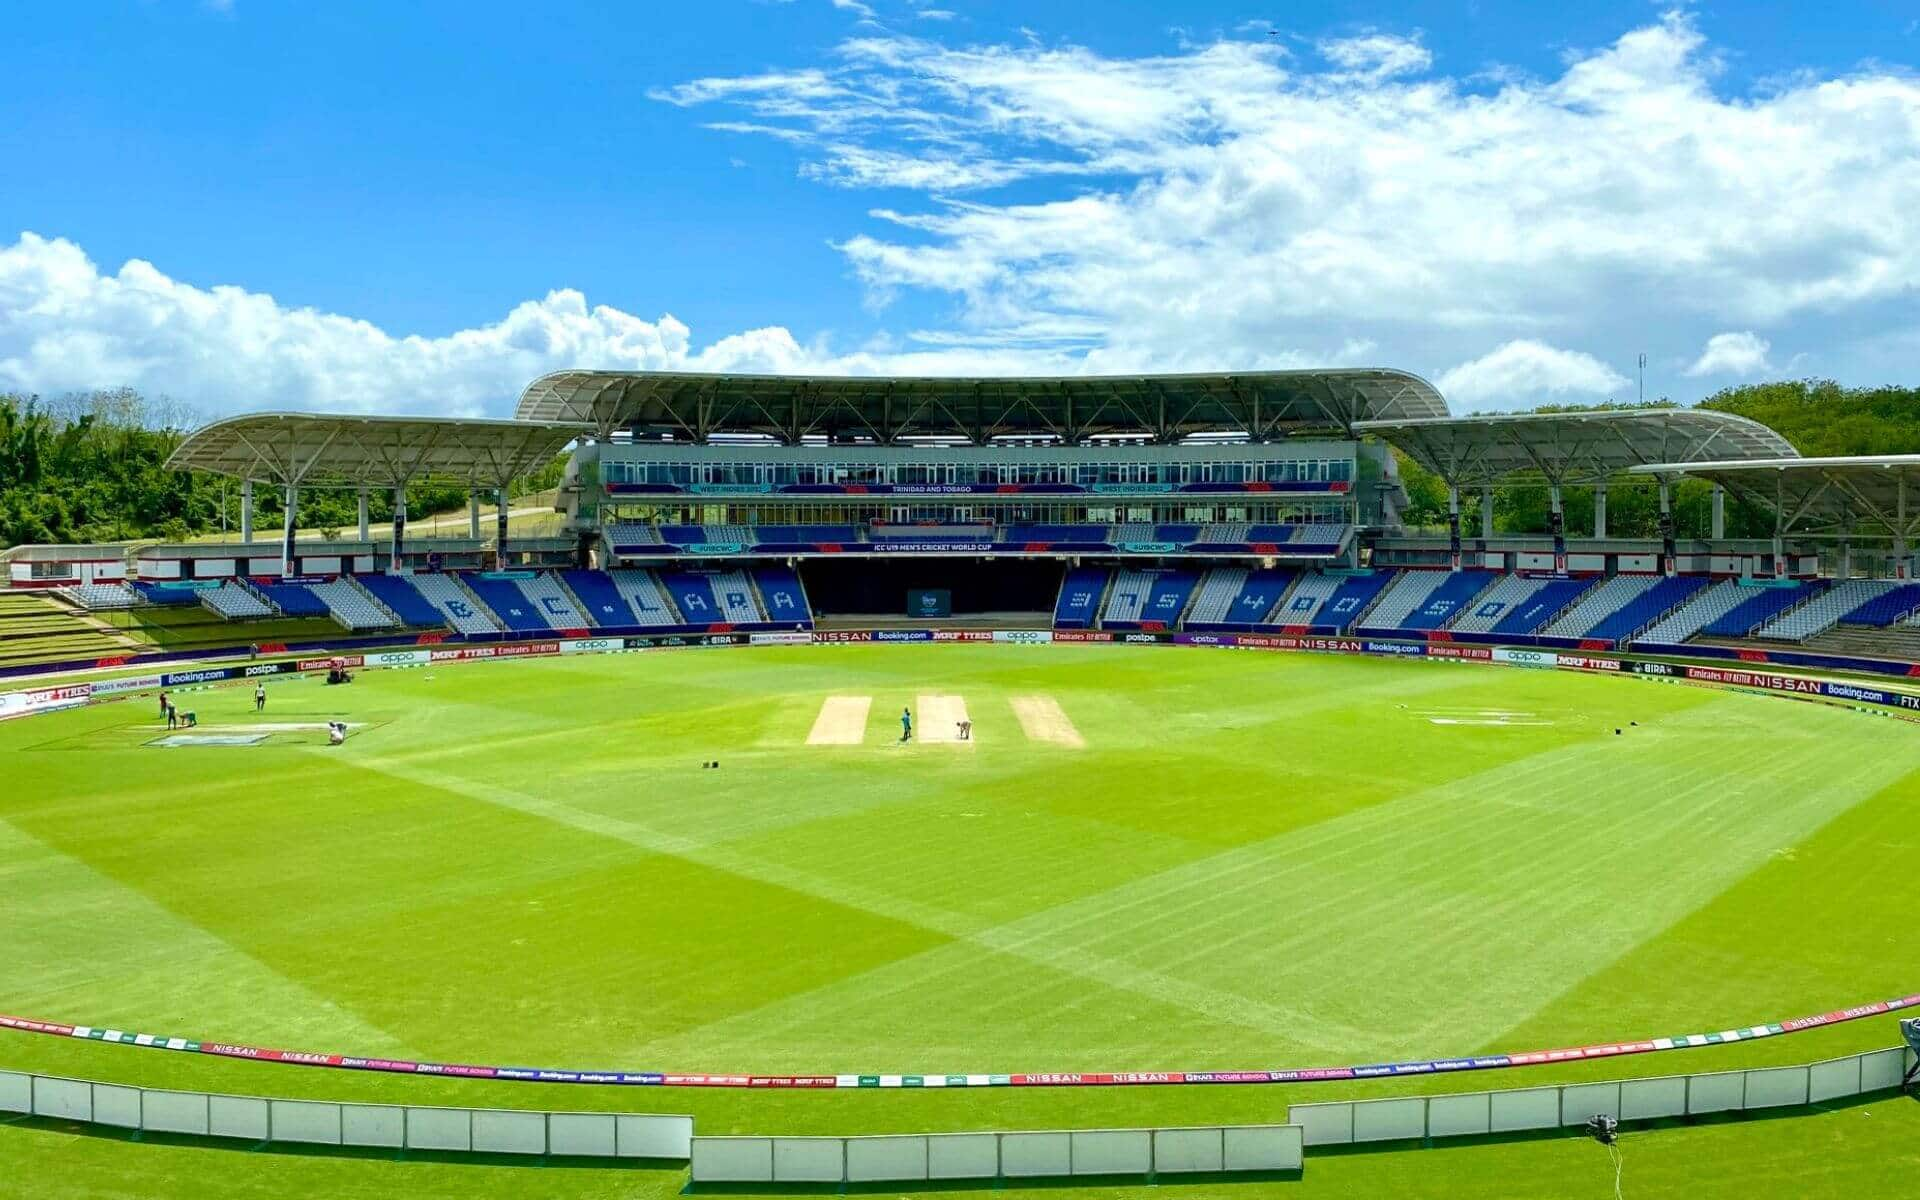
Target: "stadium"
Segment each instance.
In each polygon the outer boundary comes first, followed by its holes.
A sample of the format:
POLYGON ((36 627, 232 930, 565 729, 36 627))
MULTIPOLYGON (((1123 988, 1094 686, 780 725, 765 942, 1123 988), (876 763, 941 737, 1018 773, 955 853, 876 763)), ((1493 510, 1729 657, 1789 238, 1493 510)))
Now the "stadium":
POLYGON ((10 880, 0 1120, 91 1139, 88 1155, 154 1194, 195 1194, 242 1153, 264 1188, 357 1194, 568 1195, 1173 1185, 1348 1195, 1607 1194, 1619 1171, 1687 1195, 1887 1195, 1889 1163, 1913 1164, 1910 908, 1920 709, 1919 456, 1806 458, 1766 425, 1706 408, 1457 416, 1433 384, 1392 368, 1115 377, 871 379, 569 370, 527 384, 512 420, 262 412, 213 421, 183 439, 168 466, 230 478, 243 495, 238 535, 218 540, 15 548, 0 618, 0 874, 10 880), (568 461, 542 532, 514 528, 508 486, 561 453, 568 461), (408 528, 407 488, 430 481, 471 497, 459 536, 408 528), (300 537, 302 496, 357 495, 357 529, 300 537), (1410 525, 1406 462, 1445 485, 1445 529, 1410 525), (1545 492, 1544 531, 1497 532, 1496 496, 1545 492), (1608 497, 1652 497, 1657 537, 1610 536, 1608 497), (1705 487, 1705 522, 1686 527, 1675 494, 1705 487), (254 528, 254 494, 276 498, 280 528, 254 528))

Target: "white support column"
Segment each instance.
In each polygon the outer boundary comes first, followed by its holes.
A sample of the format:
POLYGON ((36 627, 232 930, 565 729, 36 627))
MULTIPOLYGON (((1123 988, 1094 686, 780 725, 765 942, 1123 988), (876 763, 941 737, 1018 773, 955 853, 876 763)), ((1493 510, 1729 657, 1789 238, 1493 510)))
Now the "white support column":
POLYGON ((1896 479, 1896 516, 1893 540, 1897 578, 1903 581, 1911 577, 1909 554, 1906 540, 1907 522, 1907 490, 1905 484, 1906 476, 1901 472, 1896 479))
POLYGON ((509 517, 508 492, 504 486, 495 490, 496 510, 496 565, 503 570, 507 568, 509 517))
POLYGON ((1607 510, 1609 490, 1608 485, 1603 482, 1594 487, 1594 538, 1604 540, 1607 536, 1607 510))
POLYGON ((405 568, 404 543, 406 516, 406 490, 404 485, 395 486, 394 492, 391 549, 389 573, 394 574, 403 573, 405 568))
POLYGON ((1450 570, 1456 572, 1462 569, 1461 516, 1460 495, 1458 485, 1448 484, 1448 515, 1450 563, 1450 570))
POLYGON ((369 512, 369 493, 367 487, 363 486, 358 489, 357 496, 357 512, 358 540, 362 542, 370 541, 369 512))
POLYGON ((253 498, 253 480, 247 479, 242 481, 241 496, 241 539, 243 543, 251 543, 253 539, 253 519, 254 515, 253 498))
POLYGON ((1565 534, 1565 520, 1562 487, 1557 481, 1549 484, 1550 494, 1549 529, 1552 539, 1552 549, 1554 560, 1554 568, 1556 572, 1565 572, 1567 568, 1567 560, 1565 534))
POLYGON ((294 484, 287 484, 284 489, 284 505, 281 574, 283 578, 295 574, 296 554, 295 549, 297 501, 298 489, 294 484))
POLYGON ((1663 476, 1658 480, 1659 528, 1661 538, 1660 571, 1665 577, 1676 574, 1674 523, 1672 508, 1672 487, 1670 479, 1663 476))
POLYGON ((476 489, 469 491, 469 538, 477 542, 481 538, 480 523, 480 492, 476 489))
POLYGON ((1711 538, 1716 541, 1725 540, 1725 489, 1716 483, 1711 490, 1711 538))
POLYGON ((1481 498, 1481 510, 1480 533, 1482 539, 1491 539, 1494 535, 1494 497, 1491 487, 1482 489, 1481 498))
POLYGON ((1853 549, 1850 539, 1841 543, 1841 550, 1838 574, 1841 579, 1850 579, 1853 573, 1852 557, 1853 549))

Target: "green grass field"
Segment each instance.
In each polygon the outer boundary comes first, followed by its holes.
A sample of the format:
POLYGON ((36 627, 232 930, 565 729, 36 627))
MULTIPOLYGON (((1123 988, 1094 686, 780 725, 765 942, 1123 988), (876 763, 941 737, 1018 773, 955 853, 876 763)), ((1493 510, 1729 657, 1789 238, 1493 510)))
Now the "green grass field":
MULTIPOLYGON (((150 698, 0 725, 1 1010, 27 1016, 259 1044, 461 1062, 770 1073, 1270 1068, 1505 1050, 1734 1027, 1920 989, 1911 939, 1920 728, 1816 704, 1566 673, 1279 654, 961 645, 686 651, 368 672, 349 688, 276 681, 264 719, 243 687, 183 697, 207 728, 343 718, 361 727, 337 750, 315 731, 272 732, 261 746, 161 749, 150 698), (912 704, 927 735, 944 696, 964 702, 974 742, 897 744, 899 708, 912 704), (822 717, 829 697, 869 698, 864 724, 822 717)), ((694 1113, 701 1132, 837 1133, 1272 1121, 1291 1102, 1794 1062, 1894 1043, 1885 1017, 1753 1044, 1506 1074, 1296 1087, 786 1093, 568 1087, 314 1071, 0 1032, 0 1066, 159 1086, 343 1099, 694 1113)), ((683 1173, 279 1153, 127 1141, 37 1121, 0 1126, 4 1195, 672 1195, 683 1173)), ((1630 1135, 1626 1195, 1908 1196, 1920 1159, 1920 1105, 1885 1098, 1791 1119, 1716 1122, 1630 1135)), ((1299 1183, 1210 1185, 1181 1192, 1405 1196, 1611 1195, 1613 1178, 1598 1146, 1555 1138, 1444 1149, 1312 1156, 1299 1183)))

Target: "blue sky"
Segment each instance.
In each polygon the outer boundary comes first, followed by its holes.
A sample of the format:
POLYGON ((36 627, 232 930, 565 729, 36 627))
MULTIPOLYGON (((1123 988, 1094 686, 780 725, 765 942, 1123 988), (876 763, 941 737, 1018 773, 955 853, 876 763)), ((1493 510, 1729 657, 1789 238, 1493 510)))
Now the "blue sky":
POLYGON ((1920 273, 1920 27, 1911 3, 1558 6, 1477 0, 1464 4, 970 3, 960 0, 713 0, 703 5, 149 3, 21 6, 9 15, 9 85, 0 103, 0 387, 45 392, 128 383, 213 413, 256 406, 503 413, 526 377, 564 365, 801 371, 982 372, 1243 368, 1366 361, 1406 367, 1440 380, 1461 410, 1630 395, 1635 354, 1648 352, 1651 390, 1687 400, 1750 377, 1816 373, 1859 383, 1914 380, 1920 273))

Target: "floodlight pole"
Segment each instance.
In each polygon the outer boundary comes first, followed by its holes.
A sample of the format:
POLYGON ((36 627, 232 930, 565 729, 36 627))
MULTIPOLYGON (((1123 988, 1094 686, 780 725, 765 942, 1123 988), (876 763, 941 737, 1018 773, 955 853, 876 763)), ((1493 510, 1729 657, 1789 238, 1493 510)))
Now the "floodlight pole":
POLYGON ((1711 538, 1716 541, 1725 540, 1725 488, 1718 484, 1713 484, 1711 491, 1711 538))

